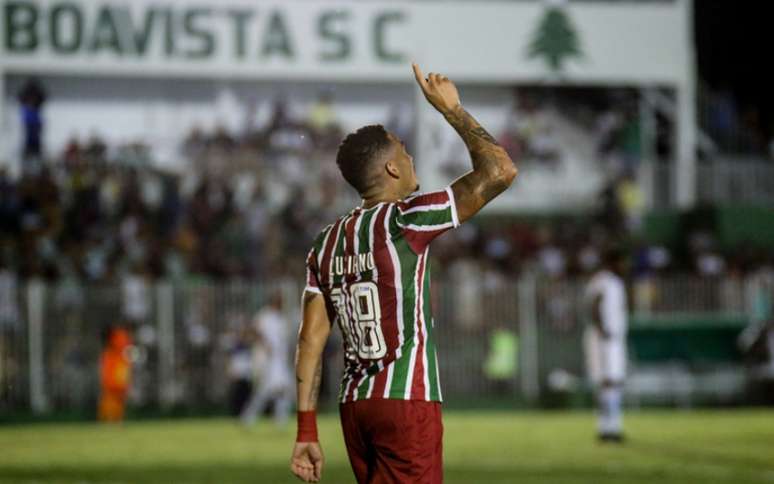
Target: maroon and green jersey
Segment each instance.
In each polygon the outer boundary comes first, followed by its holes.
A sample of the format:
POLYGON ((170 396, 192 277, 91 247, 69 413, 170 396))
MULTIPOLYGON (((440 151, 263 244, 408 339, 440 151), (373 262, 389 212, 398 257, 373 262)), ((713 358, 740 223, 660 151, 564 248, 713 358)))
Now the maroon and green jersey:
POLYGON ((306 290, 323 294, 342 332, 345 358, 345 366, 340 395, 340 402, 368 399, 393 399, 442 401, 440 389, 430 301, 430 281, 428 275, 428 245, 434 238, 459 224, 452 189, 417 195, 393 203, 381 203, 369 209, 357 208, 320 232, 307 258, 306 290))

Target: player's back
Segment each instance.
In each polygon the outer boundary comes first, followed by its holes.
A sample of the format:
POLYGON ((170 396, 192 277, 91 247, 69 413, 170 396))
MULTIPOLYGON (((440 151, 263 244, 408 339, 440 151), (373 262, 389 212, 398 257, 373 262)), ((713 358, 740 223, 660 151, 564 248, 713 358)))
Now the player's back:
POLYGON ((627 310, 626 291, 624 281, 620 276, 609 270, 605 269, 596 272, 590 280, 586 288, 585 298, 590 302, 598 297, 601 297, 601 312, 602 322, 610 332, 618 336, 624 335, 626 331, 627 310))
POLYGON ((344 336, 345 368, 340 397, 342 402, 364 399, 384 398, 433 401, 441 401, 430 301, 428 246, 435 237, 459 224, 451 189, 441 191, 417 195, 397 202, 383 203, 367 208, 358 207, 323 230, 317 238, 307 258, 307 290, 322 293, 328 303, 330 316, 336 320, 344 336))

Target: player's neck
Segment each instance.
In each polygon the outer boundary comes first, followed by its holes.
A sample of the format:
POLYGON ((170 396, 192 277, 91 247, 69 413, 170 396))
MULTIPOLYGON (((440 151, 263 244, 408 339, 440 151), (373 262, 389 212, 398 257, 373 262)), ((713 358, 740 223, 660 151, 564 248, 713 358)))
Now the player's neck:
POLYGON ((371 208, 381 203, 387 202, 387 203, 396 201, 402 198, 399 194, 391 192, 384 191, 379 193, 370 194, 366 194, 362 195, 362 202, 361 204, 362 208, 367 209, 371 208))
POLYGON ((385 202, 389 201, 388 200, 380 199, 362 199, 361 204, 361 208, 365 209, 369 209, 374 207, 379 204, 385 202))

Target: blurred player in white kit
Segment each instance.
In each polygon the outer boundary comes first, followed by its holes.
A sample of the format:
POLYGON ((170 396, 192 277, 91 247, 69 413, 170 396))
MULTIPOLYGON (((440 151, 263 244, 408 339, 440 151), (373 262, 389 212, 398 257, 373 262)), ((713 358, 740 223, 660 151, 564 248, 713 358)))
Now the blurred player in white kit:
POLYGON ((584 336, 584 346, 588 373, 595 390, 598 408, 598 438, 604 442, 622 442, 624 438, 622 424, 622 397, 626 368, 627 298, 625 284, 623 278, 626 268, 626 259, 624 253, 618 250, 609 250, 605 255, 603 265, 593 275, 586 288, 585 296, 590 312, 591 324, 587 326, 584 336))
POLYGON ((253 323, 263 356, 251 396, 241 413, 240 418, 243 424, 248 426, 254 424, 257 417, 270 401, 274 401, 273 414, 274 420, 277 425, 284 425, 288 418, 294 395, 290 364, 290 350, 288 336, 289 324, 287 319, 282 312, 282 299, 280 294, 276 293, 271 298, 269 304, 260 310, 256 316, 253 323))

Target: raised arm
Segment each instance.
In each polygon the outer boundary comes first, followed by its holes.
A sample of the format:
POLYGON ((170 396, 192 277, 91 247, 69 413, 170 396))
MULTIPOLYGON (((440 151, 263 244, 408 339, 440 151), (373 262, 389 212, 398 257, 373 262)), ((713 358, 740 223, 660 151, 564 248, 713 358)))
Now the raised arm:
POLYGON ((306 290, 303 299, 303 317, 298 337, 296 356, 297 402, 298 416, 298 433, 291 461, 291 471, 304 482, 318 482, 321 477, 324 459, 317 434, 316 412, 322 369, 322 354, 331 329, 323 295, 306 290))
POLYGON ((432 73, 425 78, 417 64, 413 64, 414 73, 418 84, 429 103, 439 111, 465 142, 471 157, 473 169, 452 183, 452 188, 455 198, 459 221, 463 222, 473 216, 490 201, 510 186, 517 174, 517 169, 508 154, 486 130, 461 106, 458 91, 452 82, 444 76, 432 73))

